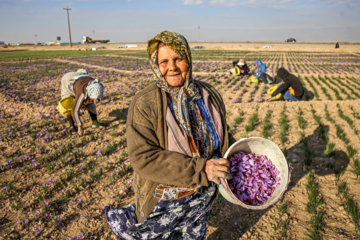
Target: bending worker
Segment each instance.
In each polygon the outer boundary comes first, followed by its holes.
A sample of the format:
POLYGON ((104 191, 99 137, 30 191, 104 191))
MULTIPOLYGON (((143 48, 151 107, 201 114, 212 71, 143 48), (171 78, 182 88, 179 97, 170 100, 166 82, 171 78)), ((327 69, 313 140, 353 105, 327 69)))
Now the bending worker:
POLYGON ((70 131, 77 132, 81 136, 84 134, 83 127, 79 114, 80 108, 87 109, 89 113, 92 120, 92 127, 101 127, 97 119, 96 106, 94 100, 103 98, 103 84, 97 79, 92 78, 88 73, 86 69, 80 69, 75 72, 69 72, 64 75, 61 80, 61 99, 66 98, 70 96, 75 98, 72 107, 71 115, 68 119, 70 126, 70 131), (76 122, 77 128, 75 125, 76 122))

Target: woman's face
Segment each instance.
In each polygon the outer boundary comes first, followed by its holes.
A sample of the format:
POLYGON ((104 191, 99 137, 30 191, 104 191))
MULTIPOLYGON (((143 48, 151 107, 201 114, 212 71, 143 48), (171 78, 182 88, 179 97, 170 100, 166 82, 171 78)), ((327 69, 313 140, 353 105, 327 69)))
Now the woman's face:
POLYGON ((158 47, 158 59, 159 69, 162 75, 163 75, 169 86, 175 87, 182 86, 186 78, 188 67, 187 63, 176 53, 169 47, 163 43, 160 43, 158 47))

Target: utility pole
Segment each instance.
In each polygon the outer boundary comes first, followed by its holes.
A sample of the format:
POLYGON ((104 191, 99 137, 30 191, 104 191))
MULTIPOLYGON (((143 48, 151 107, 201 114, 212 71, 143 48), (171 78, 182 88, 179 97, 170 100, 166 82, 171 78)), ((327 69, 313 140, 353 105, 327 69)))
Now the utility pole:
POLYGON ((69 14, 69 10, 71 10, 71 9, 67 7, 68 8, 64 8, 62 9, 67 11, 67 17, 68 25, 69 39, 69 46, 72 47, 71 34, 70 27, 69 14))
POLYGON ((93 39, 95 40, 96 39, 95 36, 95 30, 93 30, 93 39))
POLYGON ((200 26, 198 26, 198 42, 200 42, 200 26))
POLYGON ((35 34, 35 45, 37 45, 37 34, 35 34))

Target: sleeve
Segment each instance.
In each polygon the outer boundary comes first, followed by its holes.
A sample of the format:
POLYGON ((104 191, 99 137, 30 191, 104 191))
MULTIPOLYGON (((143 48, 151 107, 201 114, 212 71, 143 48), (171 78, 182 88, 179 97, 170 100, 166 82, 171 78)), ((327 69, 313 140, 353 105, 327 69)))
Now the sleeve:
POLYGON ((196 184, 204 186, 208 186, 208 182, 204 168, 206 163, 206 159, 197 157, 190 157, 180 153, 166 150, 160 147, 160 140, 156 135, 155 128, 152 122, 147 118, 148 114, 134 111, 135 112, 132 118, 138 120, 135 122, 131 122, 127 124, 127 142, 130 162, 136 173, 142 177, 157 183, 185 186, 192 186, 196 184))
POLYGON ((72 116, 75 123, 76 121, 77 126, 81 126, 82 124, 82 123, 79 116, 79 111, 81 107, 85 97, 84 93, 79 94, 81 95, 76 95, 75 98, 72 108, 72 116))
POLYGON ((271 95, 273 97, 285 90, 289 88, 291 86, 290 81, 286 80, 285 79, 284 83, 279 86, 271 95))

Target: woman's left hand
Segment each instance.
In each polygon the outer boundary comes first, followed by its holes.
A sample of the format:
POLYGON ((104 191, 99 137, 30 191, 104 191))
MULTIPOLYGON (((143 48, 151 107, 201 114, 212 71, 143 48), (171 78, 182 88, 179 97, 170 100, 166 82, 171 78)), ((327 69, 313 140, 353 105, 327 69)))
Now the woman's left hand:
POLYGON ((221 159, 211 159, 207 161, 205 167, 205 171, 208 181, 212 181, 218 184, 220 184, 220 178, 230 179, 231 177, 228 168, 229 164, 227 160, 223 158, 219 158, 221 159))

